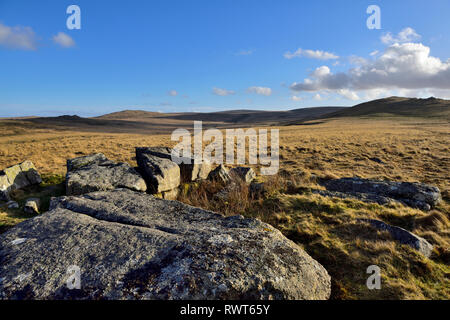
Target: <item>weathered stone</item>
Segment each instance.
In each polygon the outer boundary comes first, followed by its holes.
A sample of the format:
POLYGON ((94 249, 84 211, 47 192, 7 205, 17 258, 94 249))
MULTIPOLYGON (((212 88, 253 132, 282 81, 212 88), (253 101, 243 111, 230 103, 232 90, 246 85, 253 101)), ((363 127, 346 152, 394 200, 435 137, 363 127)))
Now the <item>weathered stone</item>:
POLYGON ((87 166, 94 165, 110 164, 112 162, 107 159, 105 155, 101 153, 96 153, 98 154, 95 154, 84 156, 79 157, 67 160, 67 172, 73 171, 87 166))
POLYGON ((42 179, 31 161, 26 161, 21 163, 7 168, 0 172, 0 200, 8 201, 10 192, 17 189, 21 189, 28 186, 41 183, 42 179))
POLYGON ((332 191, 357 195, 358 194, 369 194, 392 199, 400 202, 406 205, 424 210, 428 210, 436 205, 440 202, 441 198, 440 190, 436 187, 420 183, 399 182, 370 180, 358 178, 342 178, 323 181, 320 183, 325 186, 328 191, 332 191))
POLYGON ((24 173, 29 183, 29 184, 33 185, 42 183, 42 181, 41 177, 32 162, 27 160, 20 164, 21 171, 24 173))
POLYGON ((190 159, 191 163, 183 163, 179 164, 181 175, 182 182, 190 182, 198 180, 203 180, 207 178, 212 169, 212 165, 208 161, 204 160, 200 163, 194 163, 194 159, 190 159))
POLYGON ((136 159, 139 167, 147 182, 150 191, 154 193, 160 193, 165 191, 169 191, 178 187, 180 183, 180 168, 176 163, 165 157, 159 157, 147 152, 143 152, 140 148, 136 148, 136 159))
POLYGON ((180 176, 181 182, 189 182, 206 179, 212 168, 211 163, 206 160, 202 160, 202 163, 195 163, 194 158, 179 158, 178 161, 173 161, 176 159, 172 159, 172 149, 167 147, 136 147, 136 158, 142 158, 144 154, 148 154, 156 157, 168 159, 177 163, 179 162, 180 172, 180 176))
POLYGON ((247 183, 251 183, 256 177, 256 174, 252 168, 246 167, 235 167, 230 170, 230 175, 232 176, 236 176, 238 177, 247 183))
POLYGON ((231 177, 230 177, 228 169, 227 169, 221 164, 208 174, 208 180, 215 181, 225 184, 231 181, 231 177))
POLYGON ((115 163, 107 159, 101 154, 95 155, 73 159, 67 161, 68 167, 68 172, 66 176, 66 191, 67 195, 78 195, 95 191, 103 191, 112 190, 118 188, 126 188, 138 191, 147 191, 146 183, 136 170, 126 163, 115 163))
POLYGON ((157 157, 164 158, 171 160, 172 160, 172 154, 171 156, 172 149, 167 147, 136 147, 136 156, 139 157, 143 154, 149 154, 157 157))
POLYGON ((326 299, 330 296, 330 278, 326 270, 299 247, 271 226, 254 219, 245 219, 241 216, 228 217, 173 201, 158 199, 148 194, 119 189, 107 192, 98 192, 78 197, 63 197, 52 201, 52 210, 28 220, 0 235, 0 298, 7 299, 326 299), (78 266, 81 271, 81 289, 69 290, 66 284, 73 272, 68 272, 69 266, 78 266))
POLYGON ((428 257, 432 254, 433 246, 429 242, 422 238, 404 229, 399 227, 393 226, 387 224, 382 221, 373 219, 357 219, 360 221, 366 222, 368 223, 377 229, 387 231, 390 233, 393 238, 403 244, 408 245, 412 247, 417 250, 425 256, 428 257))
POLYGON ((24 207, 24 212, 30 214, 37 214, 39 213, 40 203, 40 199, 38 198, 30 198, 26 200, 24 207))

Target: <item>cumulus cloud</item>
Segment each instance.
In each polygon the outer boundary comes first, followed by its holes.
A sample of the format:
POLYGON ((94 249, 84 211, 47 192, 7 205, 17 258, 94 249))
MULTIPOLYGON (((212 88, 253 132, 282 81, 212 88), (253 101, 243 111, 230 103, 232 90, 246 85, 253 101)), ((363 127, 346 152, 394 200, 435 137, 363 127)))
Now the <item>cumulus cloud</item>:
POLYGON ((270 96, 272 93, 272 89, 267 87, 263 87, 253 86, 254 87, 249 87, 247 90, 248 92, 257 94, 266 96, 270 96))
POLYGON ((296 50, 296 51, 292 53, 288 51, 284 55, 285 59, 290 59, 298 57, 304 57, 313 59, 326 60, 338 59, 340 57, 330 52, 329 52, 318 50, 305 50, 300 48, 296 50))
POLYGON ((409 27, 407 27, 398 33, 398 35, 394 35, 390 32, 387 33, 382 36, 381 37, 381 41, 385 44, 403 43, 415 41, 421 38, 422 37, 418 34, 417 34, 415 30, 409 27))
POLYGON ((291 100, 296 101, 302 101, 303 99, 303 98, 299 96, 293 95, 291 98, 291 100))
POLYGON ((391 45, 380 55, 373 60, 368 61, 364 64, 351 69, 346 72, 332 73, 327 66, 323 66, 313 71, 307 79, 300 83, 294 83, 289 87, 293 90, 298 92, 305 91, 336 90, 345 89, 353 91, 380 89, 420 89, 424 88, 445 89, 450 89, 450 58, 446 61, 442 61, 438 58, 430 55, 430 48, 420 43, 396 43, 391 45))
POLYGON ((234 91, 221 88, 214 87, 213 90, 213 94, 220 96, 224 96, 236 94, 235 93, 234 91))
POLYGON ((356 92, 346 89, 339 89, 338 91, 337 89, 337 94, 338 94, 343 97, 350 100, 357 101, 355 100, 360 100, 360 98, 356 92))
POLYGON ((10 49, 37 50, 37 37, 31 27, 24 27, 20 26, 10 27, 0 23, 0 45, 10 49))
POLYGON ((62 47, 67 48, 75 46, 75 42, 70 36, 63 32, 60 32, 54 36, 53 37, 52 39, 54 42, 62 47))
POLYGON ((179 93, 175 90, 171 90, 167 93, 171 96, 177 96, 178 94, 179 93))

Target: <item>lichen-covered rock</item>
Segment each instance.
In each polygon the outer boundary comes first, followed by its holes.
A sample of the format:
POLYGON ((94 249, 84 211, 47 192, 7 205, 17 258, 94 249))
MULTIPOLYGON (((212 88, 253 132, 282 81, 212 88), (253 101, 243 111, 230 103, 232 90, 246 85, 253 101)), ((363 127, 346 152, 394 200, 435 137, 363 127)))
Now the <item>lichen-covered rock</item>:
POLYGON ((67 161, 66 190, 67 195, 78 195, 95 191, 103 191, 112 190, 118 188, 126 188, 137 191, 147 191, 147 186, 144 180, 136 170, 126 163, 115 163, 107 159, 101 154, 94 155, 72 159, 67 161))
POLYGON ((40 203, 40 199, 38 198, 30 198, 26 200, 24 207, 24 212, 30 214, 37 214, 39 213, 40 203))
POLYGON ((119 189, 107 192, 97 192, 77 197, 64 197, 52 200, 51 211, 21 223, 0 236, 0 298, 7 299, 327 299, 330 294, 330 278, 326 270, 299 247, 271 226, 254 219, 246 219, 241 216, 228 217, 173 201, 158 199, 148 194, 119 189), (67 285, 77 267, 80 272, 80 286, 77 290, 67 285))
POLYGON ((40 184, 42 180, 38 172, 32 162, 27 160, 19 164, 12 166, 0 171, 0 200, 9 201, 9 193, 14 190, 23 188, 31 185, 40 184))
POLYGON ((325 186, 328 191, 347 193, 356 197, 360 194, 368 194, 377 196, 368 198, 377 198, 383 201, 391 199, 398 201, 406 205, 424 210, 428 210, 431 208, 436 206, 441 200, 441 195, 440 190, 436 187, 420 183, 381 181, 372 180, 357 178, 343 178, 339 179, 333 179, 320 182, 325 186))
POLYGON ((139 168, 148 184, 149 190, 153 193, 159 193, 172 190, 176 188, 180 185, 180 168, 176 163, 165 157, 160 157, 146 151, 145 148, 136 148, 136 158, 139 168))
POLYGON ((92 165, 96 165, 109 164, 113 163, 111 161, 107 159, 105 155, 101 153, 96 153, 98 154, 95 154, 84 156, 79 157, 67 160, 67 170, 68 172, 92 165))
POLYGON ((422 238, 402 228, 396 226, 392 226, 387 224, 382 221, 373 219, 359 219, 359 221, 368 223, 377 229, 387 231, 390 233, 393 238, 403 244, 408 245, 412 247, 427 257, 431 255, 433 247, 429 242, 422 238))
POLYGON ((208 174, 208 179, 212 181, 216 181, 224 184, 229 183, 231 180, 228 169, 227 169, 221 164, 208 174))

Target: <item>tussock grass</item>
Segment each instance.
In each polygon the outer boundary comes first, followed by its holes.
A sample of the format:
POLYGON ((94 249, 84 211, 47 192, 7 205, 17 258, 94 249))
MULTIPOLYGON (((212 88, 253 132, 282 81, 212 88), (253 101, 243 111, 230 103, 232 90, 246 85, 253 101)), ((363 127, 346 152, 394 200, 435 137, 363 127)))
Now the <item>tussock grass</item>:
POLYGON ((351 199, 327 198, 307 191, 315 185, 310 176, 302 172, 295 174, 274 176, 266 178, 267 192, 263 198, 253 198, 244 182, 237 183, 226 199, 214 197, 214 193, 219 192, 223 186, 207 181, 190 185, 188 190, 180 195, 179 200, 183 202, 227 215, 241 214, 247 217, 255 217, 273 225, 289 238, 298 244, 327 269, 332 279, 332 299, 446 299, 450 298, 449 235, 450 225, 448 217, 449 206, 446 202, 434 210, 427 213, 398 204, 387 207, 351 199), (358 218, 380 219, 390 224, 400 226, 425 238, 436 247, 430 258, 426 258, 408 246, 400 244, 386 231, 380 231, 367 224, 358 222, 358 218), (366 285, 367 276, 366 270, 369 265, 377 265, 381 268, 382 278, 382 290, 369 290, 366 285))

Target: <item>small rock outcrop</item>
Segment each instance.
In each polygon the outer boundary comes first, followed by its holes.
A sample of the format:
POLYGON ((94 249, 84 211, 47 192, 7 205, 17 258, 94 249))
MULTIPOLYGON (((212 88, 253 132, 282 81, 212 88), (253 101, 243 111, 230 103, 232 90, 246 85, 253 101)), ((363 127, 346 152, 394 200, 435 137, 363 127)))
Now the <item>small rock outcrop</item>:
POLYGON ((137 191, 146 191, 147 187, 145 181, 136 170, 126 163, 116 163, 109 160, 101 153, 67 160, 66 191, 67 195, 78 195, 95 191, 103 191, 112 190, 118 188, 126 188, 137 191))
POLYGON ((40 203, 40 199, 38 198, 30 198, 26 200, 24 207, 24 212, 30 214, 37 214, 39 213, 40 203))
POLYGON ((298 246, 271 226, 255 219, 246 219, 241 216, 227 217, 177 202, 159 199, 154 196, 125 189, 118 189, 107 192, 97 192, 75 197, 63 197, 52 200, 50 211, 20 224, 0 235, 0 299, 7 299, 328 299, 330 294, 330 277, 325 269, 298 246), (67 284, 74 273, 70 270, 79 270, 80 288, 70 288, 67 284))
POLYGON ((216 181, 222 183, 222 184, 226 184, 230 182, 231 180, 228 169, 226 169, 221 163, 220 165, 210 172, 208 176, 208 179, 212 181, 216 181))
POLYGON ((41 177, 32 162, 27 160, 19 164, 12 166, 0 171, 0 200, 9 201, 9 193, 14 190, 23 188, 31 185, 40 184, 42 181, 41 177))
POLYGON ((249 184, 256 178, 256 174, 252 168, 246 167, 235 167, 234 169, 233 167, 230 171, 231 176, 236 176, 243 180, 245 182, 249 184))
POLYGON ((428 257, 432 254, 433 246, 429 242, 422 238, 404 229, 399 227, 393 226, 387 224, 382 221, 373 219, 357 219, 360 221, 368 223, 377 229, 380 230, 388 231, 394 239, 398 241, 403 244, 408 245, 412 247, 417 250, 425 256, 428 257))
POLYGON ((136 148, 136 159, 140 170, 143 174, 149 188, 149 191, 153 193, 160 193, 169 191, 177 188, 180 184, 180 168, 176 163, 165 157, 161 157, 148 152, 142 148, 136 148))
MULTIPOLYGON (((182 163, 178 164, 180 171, 180 183, 188 183, 194 181, 207 179, 208 175, 211 171, 212 167, 211 163, 205 160, 202 161, 202 163, 195 163, 194 158, 181 158, 182 163)), ((172 161, 172 149, 167 147, 136 147, 136 158, 142 158, 142 154, 149 154, 160 158, 164 158, 172 161)))
POLYGON ((429 210, 437 205, 441 200, 441 195, 440 190, 436 187, 421 183, 400 182, 371 180, 358 178, 341 178, 322 181, 321 183, 328 191, 341 193, 337 196, 347 194, 353 197, 380 203, 385 204, 393 200, 400 202, 408 206, 425 210, 429 210))

